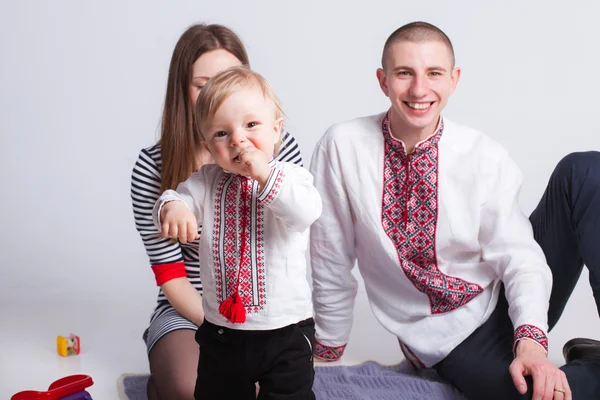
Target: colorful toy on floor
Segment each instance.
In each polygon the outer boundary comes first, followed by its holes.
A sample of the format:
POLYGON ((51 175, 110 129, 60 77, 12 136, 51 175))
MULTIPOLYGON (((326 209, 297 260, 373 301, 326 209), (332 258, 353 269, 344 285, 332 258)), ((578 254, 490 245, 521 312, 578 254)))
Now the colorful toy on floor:
POLYGON ((23 391, 16 394, 11 397, 11 400, 93 400, 90 394, 85 389, 94 383, 90 376, 80 374, 78 375, 73 375, 62 378, 54 382, 49 386, 48 390, 43 392, 31 390, 23 391))
POLYGON ((79 355, 80 353, 80 339, 78 335, 71 334, 67 337, 59 336, 57 338, 57 350, 58 354, 62 356, 79 355))

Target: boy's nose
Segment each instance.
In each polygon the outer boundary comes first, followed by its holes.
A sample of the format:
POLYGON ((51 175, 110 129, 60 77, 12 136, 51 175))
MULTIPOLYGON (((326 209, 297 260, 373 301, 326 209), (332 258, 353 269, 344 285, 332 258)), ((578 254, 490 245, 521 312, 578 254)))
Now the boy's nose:
POLYGON ((237 130, 233 132, 231 136, 231 141, 232 145, 237 146, 244 143, 246 140, 246 135, 238 130, 237 130))

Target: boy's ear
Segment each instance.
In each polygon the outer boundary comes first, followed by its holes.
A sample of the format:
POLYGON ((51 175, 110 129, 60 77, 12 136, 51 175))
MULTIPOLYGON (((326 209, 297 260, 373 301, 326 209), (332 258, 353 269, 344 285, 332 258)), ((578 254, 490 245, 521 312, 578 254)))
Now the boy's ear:
POLYGON ((275 120, 274 124, 275 142, 277 142, 280 140, 281 134, 282 129, 284 120, 280 117, 275 120))

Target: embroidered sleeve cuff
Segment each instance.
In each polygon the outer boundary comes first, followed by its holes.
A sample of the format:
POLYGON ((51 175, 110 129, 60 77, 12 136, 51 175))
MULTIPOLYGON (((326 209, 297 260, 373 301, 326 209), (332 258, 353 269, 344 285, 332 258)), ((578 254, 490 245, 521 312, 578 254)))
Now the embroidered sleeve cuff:
POLYGON ((184 263, 180 261, 174 263, 153 265, 152 269, 155 275, 157 286, 160 286, 169 281, 173 279, 187 276, 184 263))
POLYGON ((284 179, 285 175, 282 170, 277 168, 273 167, 270 175, 263 189, 258 196, 259 201, 263 202, 263 204, 267 206, 271 204, 279 195, 282 183, 284 179))
POLYGON ((317 341, 315 341, 314 356, 319 359, 327 361, 336 361, 340 359, 344 352, 346 345, 334 347, 325 346, 317 341))
POLYGON ((542 330, 535 326, 531 325, 521 325, 515 329, 514 335, 513 348, 513 353, 516 349, 516 346, 519 340, 530 340, 538 344, 544 349, 547 354, 548 350, 548 339, 546 335, 542 330))

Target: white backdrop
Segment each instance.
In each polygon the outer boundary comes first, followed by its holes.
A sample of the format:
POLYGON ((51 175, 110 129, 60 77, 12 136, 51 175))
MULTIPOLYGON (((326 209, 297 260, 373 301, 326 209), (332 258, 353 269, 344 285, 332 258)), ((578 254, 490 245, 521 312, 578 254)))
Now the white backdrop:
MULTIPOLYGON (((13 307, 25 303, 115 301, 144 315, 149 315, 157 292, 143 247, 134 226, 129 193, 131 169, 140 149, 156 141, 170 57, 178 37, 189 25, 197 22, 222 23, 234 29, 246 43, 253 67, 269 79, 281 99, 288 118, 287 127, 296 136, 308 163, 314 146, 329 125, 339 121, 385 110, 388 103, 378 87, 375 75, 384 41, 399 25, 418 19, 438 24, 452 39, 463 76, 445 114, 454 120, 481 129, 508 148, 525 175, 521 199, 526 214, 535 207, 554 165, 569 151, 600 149, 598 114, 600 86, 600 54, 598 50, 600 3, 593 1, 550 2, 544 1, 355 1, 231 1, 1 1, 0 10, 0 167, 3 176, 0 200, 1 252, 0 307, 13 307)), ((600 326, 586 281, 577 286, 576 305, 569 308, 572 332, 597 331, 600 326)))

